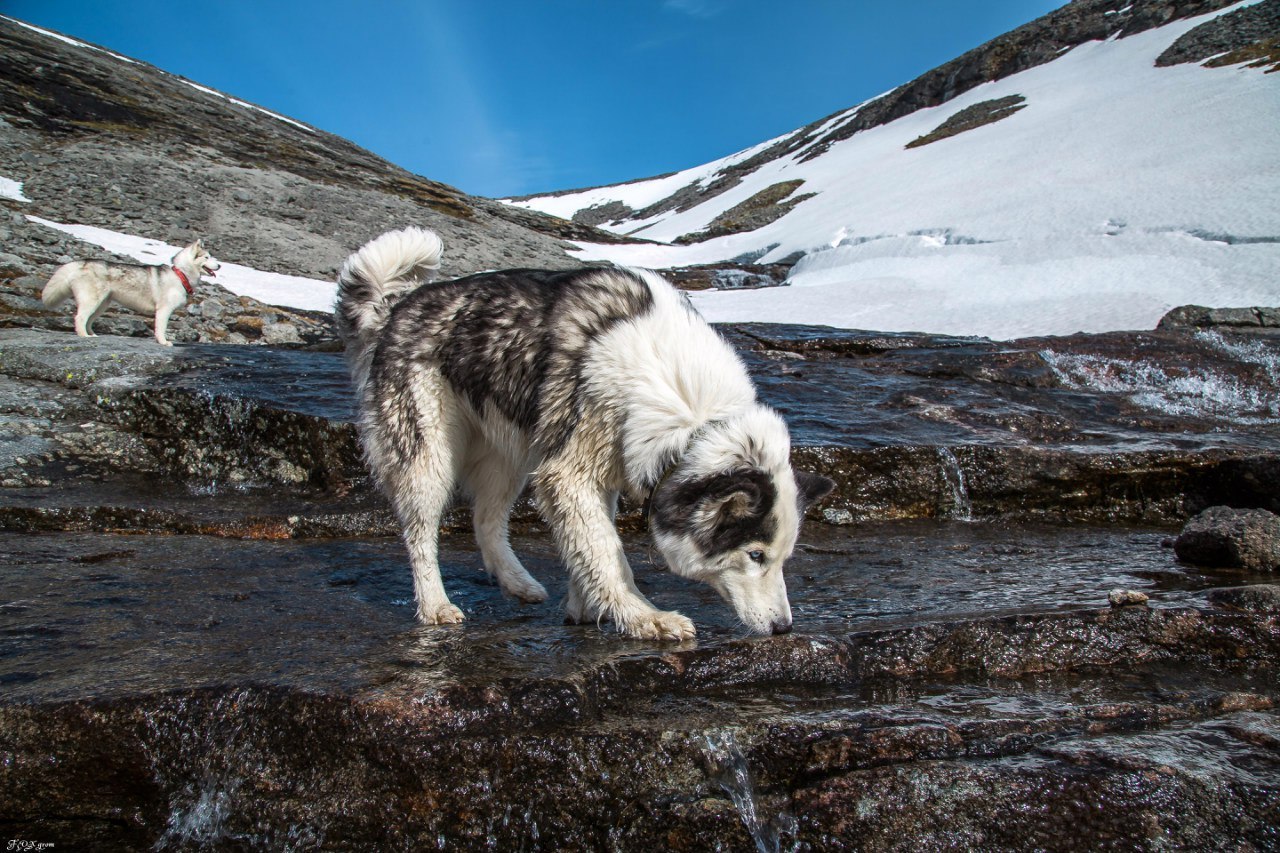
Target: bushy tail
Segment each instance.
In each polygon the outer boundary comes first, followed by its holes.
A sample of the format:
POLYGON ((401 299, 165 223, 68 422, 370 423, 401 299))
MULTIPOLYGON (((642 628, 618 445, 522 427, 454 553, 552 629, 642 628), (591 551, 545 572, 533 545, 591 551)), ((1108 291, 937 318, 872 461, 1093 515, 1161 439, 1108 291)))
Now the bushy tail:
POLYGON ((66 264, 57 269, 44 287, 42 294, 42 300, 45 305, 52 308, 60 305, 72 295, 71 286, 76 274, 78 265, 66 264))
POLYGON ((335 322, 357 375, 357 384, 363 385, 365 363, 375 339, 388 320, 392 306, 406 293, 431 280, 439 267, 443 249, 442 240, 431 231, 414 226, 385 233, 369 242, 347 258, 339 274, 335 322))

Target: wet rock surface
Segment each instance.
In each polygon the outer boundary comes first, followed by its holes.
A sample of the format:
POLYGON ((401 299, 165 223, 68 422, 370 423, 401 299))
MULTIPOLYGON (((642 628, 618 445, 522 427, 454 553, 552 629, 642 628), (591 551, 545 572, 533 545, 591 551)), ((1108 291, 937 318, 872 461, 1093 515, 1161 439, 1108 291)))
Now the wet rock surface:
POLYGON ((1212 602, 1220 606, 1242 610, 1265 612, 1280 612, 1280 585, 1272 584, 1257 584, 1249 586, 1225 588, 1213 590, 1209 597, 1212 602))
MULTIPOLYGON (((710 597, 652 571, 640 574, 644 591, 662 606, 680 605, 708 629, 697 643, 658 649, 558 623, 553 606, 519 607, 485 583, 470 545, 446 538, 446 581, 472 622, 446 630, 412 628, 409 585, 398 546, 386 540, 222 543, 202 537, 3 536, 6 561, 23 578, 4 639, 6 698, 0 709, 0 747, 8 758, 0 792, 7 828, 19 836, 103 849, 422 847, 744 849, 774 841, 804 849, 902 849, 903 842, 1067 850, 1104 840, 1139 850, 1227 842, 1273 848, 1280 765, 1275 668, 1280 659, 1278 615, 1221 611, 1206 605, 1199 589, 1220 579, 1169 572, 1153 608, 1063 609, 1104 600, 1108 575, 1128 574, 1133 532, 1019 530, 1019 540, 1048 551, 1091 537, 1100 548, 1073 569, 1080 597, 1040 590, 1041 577, 1021 577, 1022 558, 992 550, 990 568, 1010 570, 1008 590, 1028 613, 965 615, 931 590, 919 597, 933 612, 883 612, 901 591, 862 557, 800 570, 817 582, 794 591, 795 604, 819 623, 801 637, 741 639, 710 597), (838 611, 820 590, 844 570, 871 585, 838 611)), ((899 553, 946 571, 949 548, 997 538, 973 525, 928 522, 899 553)), ((534 572, 564 592, 543 536, 516 541, 534 572)), ((881 554, 885 529, 846 541, 881 554)))
POLYGON ((746 638, 713 592, 663 573, 631 507, 619 517, 640 589, 660 607, 680 609, 700 627, 696 642, 656 647, 561 621, 565 579, 548 534, 526 504, 518 510, 514 548, 552 595, 544 606, 507 601, 484 573, 462 510, 451 515, 443 541, 445 584, 469 621, 443 629, 415 627, 407 561, 384 501, 370 490, 356 448, 346 370, 340 354, 265 346, 157 345, 144 338, 88 339, 41 329, 0 329, 0 562, 6 593, 0 605, 0 816, 10 837, 97 849, 832 849, 1280 847, 1279 613, 1267 571, 1185 565, 1165 546, 1172 527, 1211 504, 1275 508, 1279 502, 1274 342, 1217 329, 1001 342, 759 325, 726 327, 768 399, 794 424, 797 463, 838 478, 841 491, 813 512, 787 572, 797 631, 788 637, 746 638))

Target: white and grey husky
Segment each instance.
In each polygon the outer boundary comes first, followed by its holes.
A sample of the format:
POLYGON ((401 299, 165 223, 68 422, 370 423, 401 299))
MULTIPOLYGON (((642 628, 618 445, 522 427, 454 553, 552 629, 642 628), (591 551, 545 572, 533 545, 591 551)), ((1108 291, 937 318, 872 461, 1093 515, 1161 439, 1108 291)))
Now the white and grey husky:
POLYGON ((336 317, 360 399, 360 433, 367 460, 400 517, 412 565, 418 618, 428 624, 461 622, 463 615, 445 593, 438 566, 438 524, 456 486, 473 499, 474 529, 485 565, 504 592, 528 603, 546 600, 546 589, 523 568, 507 541, 510 508, 531 476, 539 510, 552 528, 569 571, 568 618, 577 622, 609 620, 631 637, 670 640, 693 638, 696 628, 683 614, 658 610, 638 591, 613 520, 620 492, 649 503, 651 532, 671 571, 710 584, 730 603, 743 624, 756 633, 787 633, 792 619, 783 573, 807 505, 831 491, 832 480, 791 469, 789 433, 780 415, 757 402, 754 387, 737 355, 674 288, 653 272, 612 268, 568 271, 510 270, 433 283, 443 247, 433 232, 409 228, 380 235, 348 258, 340 273, 336 317))
POLYGON ((78 336, 94 336, 92 325, 113 301, 140 313, 155 314, 155 338, 161 345, 172 346, 165 334, 171 313, 186 303, 201 275, 214 276, 220 265, 198 240, 176 253, 169 266, 154 266, 110 263, 102 261, 75 261, 59 267, 50 278, 42 293, 43 302, 50 307, 56 307, 73 295, 76 302, 75 329, 78 336))

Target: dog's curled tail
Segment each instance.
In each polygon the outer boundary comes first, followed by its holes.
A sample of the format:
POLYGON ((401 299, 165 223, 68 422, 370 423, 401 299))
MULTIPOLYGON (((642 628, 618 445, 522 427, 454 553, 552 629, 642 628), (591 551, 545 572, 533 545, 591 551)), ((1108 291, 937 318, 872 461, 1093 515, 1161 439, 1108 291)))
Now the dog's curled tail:
POLYGON ((363 351, 387 322, 393 305, 406 293, 431 280, 439 268, 443 249, 443 242, 433 231, 415 227, 408 227, 400 230, 387 232, 372 240, 347 258, 339 274, 335 320, 338 332, 348 350, 363 351))
POLYGON ((57 307, 72 296, 71 286, 74 280, 77 264, 65 264, 57 269, 46 284, 42 292, 42 302, 49 307, 57 307))

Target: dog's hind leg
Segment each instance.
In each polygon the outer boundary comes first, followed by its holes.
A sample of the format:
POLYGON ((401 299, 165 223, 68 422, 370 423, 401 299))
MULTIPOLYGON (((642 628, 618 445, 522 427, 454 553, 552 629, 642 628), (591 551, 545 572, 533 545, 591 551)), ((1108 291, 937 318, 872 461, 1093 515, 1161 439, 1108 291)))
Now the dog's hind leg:
POLYGON ((473 526, 487 571, 494 576, 503 592, 524 602, 535 603, 547 600, 547 591, 521 564, 509 543, 509 517, 512 506, 522 490, 526 480, 498 451, 482 439, 476 438, 466 472, 467 483, 473 495, 473 526))
POLYGON ((110 306, 111 302, 111 298, 104 298, 98 306, 92 313, 85 325, 88 336, 98 336, 92 331, 94 325, 110 306))
POLYGON ((441 580, 438 553, 439 524, 451 498, 456 477, 461 426, 451 423, 442 400, 443 382, 435 371, 418 371, 407 382, 389 390, 376 409, 375 420, 364 437, 367 454, 400 520, 412 568, 418 620, 426 624, 447 624, 464 621, 462 611, 450 602, 441 580))
POLYGON ((76 293, 77 308, 74 320, 76 334, 83 337, 91 337, 96 336, 92 330, 93 325, 109 305, 109 298, 104 295, 99 299, 91 292, 85 290, 83 298, 80 292, 76 293))

